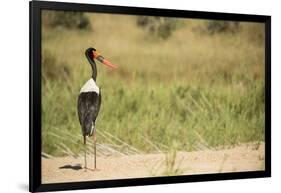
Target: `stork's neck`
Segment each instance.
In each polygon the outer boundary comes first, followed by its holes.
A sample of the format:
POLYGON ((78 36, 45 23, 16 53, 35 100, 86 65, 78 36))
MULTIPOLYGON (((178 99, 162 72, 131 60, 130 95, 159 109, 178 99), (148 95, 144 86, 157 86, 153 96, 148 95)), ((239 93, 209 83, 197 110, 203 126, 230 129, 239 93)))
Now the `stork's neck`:
POLYGON ((96 64, 94 60, 95 59, 93 59, 87 54, 86 56, 91 66, 92 70, 92 77, 94 80, 95 81, 96 81, 97 73, 97 69, 96 64))

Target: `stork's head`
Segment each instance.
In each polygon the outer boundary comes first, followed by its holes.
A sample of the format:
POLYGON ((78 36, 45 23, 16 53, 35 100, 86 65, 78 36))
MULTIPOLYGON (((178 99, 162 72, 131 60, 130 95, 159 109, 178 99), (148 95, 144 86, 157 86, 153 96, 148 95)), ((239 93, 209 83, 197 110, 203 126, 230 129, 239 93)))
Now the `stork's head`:
POLYGON ((113 64, 104 58, 101 54, 97 52, 95 48, 90 47, 90 48, 87 49, 85 53, 86 55, 87 56, 93 60, 95 59, 102 63, 103 64, 111 68, 117 68, 117 66, 113 64))

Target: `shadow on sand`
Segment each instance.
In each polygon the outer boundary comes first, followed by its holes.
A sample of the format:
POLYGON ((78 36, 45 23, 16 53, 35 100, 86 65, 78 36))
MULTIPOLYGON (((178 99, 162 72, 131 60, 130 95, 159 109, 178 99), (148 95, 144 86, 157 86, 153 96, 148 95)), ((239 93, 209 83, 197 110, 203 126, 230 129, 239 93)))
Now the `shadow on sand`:
POLYGON ((83 169, 81 165, 82 164, 78 164, 76 165, 65 165, 58 168, 61 169, 66 169, 79 170, 83 169))

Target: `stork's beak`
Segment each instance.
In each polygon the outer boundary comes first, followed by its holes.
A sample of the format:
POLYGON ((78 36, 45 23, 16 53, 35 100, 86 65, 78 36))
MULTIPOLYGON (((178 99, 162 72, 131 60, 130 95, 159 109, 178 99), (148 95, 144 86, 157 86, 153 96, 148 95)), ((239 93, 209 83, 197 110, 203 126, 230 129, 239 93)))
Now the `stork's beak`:
POLYGON ((96 51, 93 51, 93 59, 95 59, 107 66, 111 68, 116 68, 118 67, 114 64, 113 64, 109 61, 104 58, 101 54, 96 51))

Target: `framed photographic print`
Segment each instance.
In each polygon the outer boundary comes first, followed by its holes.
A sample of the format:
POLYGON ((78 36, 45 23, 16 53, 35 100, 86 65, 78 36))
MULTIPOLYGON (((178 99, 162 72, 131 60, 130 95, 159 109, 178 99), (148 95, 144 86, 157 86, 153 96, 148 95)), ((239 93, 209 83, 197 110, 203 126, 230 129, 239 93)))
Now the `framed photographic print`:
POLYGON ((30 192, 129 186, 247 178, 270 177, 271 173, 271 22, 271 16, 147 8, 37 1, 30 1, 30 8, 30 188, 30 192))

